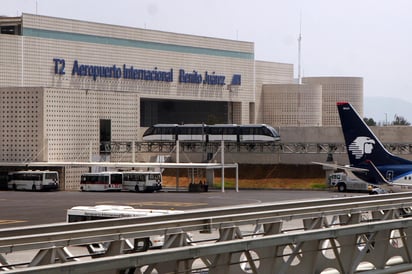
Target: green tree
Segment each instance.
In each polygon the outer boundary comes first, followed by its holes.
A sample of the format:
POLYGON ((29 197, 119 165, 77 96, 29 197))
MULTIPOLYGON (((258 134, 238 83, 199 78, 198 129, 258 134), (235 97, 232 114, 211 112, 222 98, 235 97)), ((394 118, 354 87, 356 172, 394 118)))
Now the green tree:
POLYGON ((403 116, 399 116, 395 114, 394 121, 393 120, 392 125, 410 126, 408 125, 410 125, 410 121, 409 123, 403 116))
POLYGON ((373 118, 368 118, 366 117, 363 119, 368 126, 376 126, 376 123, 373 118))

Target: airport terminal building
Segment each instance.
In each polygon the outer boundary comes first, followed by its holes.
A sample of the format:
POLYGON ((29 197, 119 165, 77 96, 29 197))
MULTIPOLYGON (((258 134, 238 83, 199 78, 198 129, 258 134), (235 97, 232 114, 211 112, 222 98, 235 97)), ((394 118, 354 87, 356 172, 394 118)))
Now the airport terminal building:
MULTIPOLYGON (((102 142, 140 141, 144 128, 159 123, 226 123, 245 124, 264 123, 277 127, 297 126, 302 127, 337 126, 339 122, 335 104, 341 100, 350 101, 361 114, 363 110, 363 79, 358 77, 305 77, 299 86, 293 78, 293 64, 288 64, 255 60, 254 43, 249 42, 150 30, 27 14, 23 14, 19 17, 0 17, 0 163, 39 161, 87 161, 91 156, 99 156, 99 147, 102 142)), ((78 189, 78 179, 85 168, 70 168, 65 171, 65 189, 78 189)))

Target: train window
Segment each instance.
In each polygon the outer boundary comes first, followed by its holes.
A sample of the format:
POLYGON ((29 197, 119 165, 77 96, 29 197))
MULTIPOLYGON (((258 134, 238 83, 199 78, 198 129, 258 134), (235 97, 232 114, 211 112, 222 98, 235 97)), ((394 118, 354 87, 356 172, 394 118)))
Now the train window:
POLYGON ((180 127, 179 128, 179 134, 186 135, 201 135, 205 133, 204 130, 205 129, 201 126, 182 126, 180 127))
POLYGON ((178 130, 178 134, 180 135, 184 134, 185 135, 189 135, 191 131, 190 132, 190 128, 186 127, 179 127, 178 130))
POLYGON ((240 129, 242 135, 254 135, 254 128, 250 127, 243 127, 242 129, 241 127, 241 131, 240 129))
POLYGON ((274 135, 268 128, 264 127, 262 127, 261 130, 263 135, 272 136, 274 135))
POLYGON ((153 127, 148 128, 144 133, 144 137, 145 136, 151 135, 155 133, 157 128, 153 127))
POLYGON ((164 135, 170 135, 175 134, 175 127, 163 127, 162 126, 161 131, 160 133, 164 135))
POLYGON ((222 134, 223 130, 221 127, 216 127, 212 126, 208 128, 208 130, 209 134, 216 135, 222 134))
POLYGON ((237 133, 237 127, 223 127, 222 130, 223 134, 226 135, 236 135, 237 133))
POLYGON ((175 133, 175 126, 156 126, 155 124, 155 126, 148 128, 145 132, 143 136, 158 135, 174 135, 175 133))
POLYGON ((200 135, 204 134, 204 131, 202 127, 192 127, 191 129, 191 133, 195 135, 200 135))
POLYGON ((157 127, 153 129, 154 132, 153 133, 157 135, 158 134, 163 134, 163 133, 166 129, 162 127, 157 127))

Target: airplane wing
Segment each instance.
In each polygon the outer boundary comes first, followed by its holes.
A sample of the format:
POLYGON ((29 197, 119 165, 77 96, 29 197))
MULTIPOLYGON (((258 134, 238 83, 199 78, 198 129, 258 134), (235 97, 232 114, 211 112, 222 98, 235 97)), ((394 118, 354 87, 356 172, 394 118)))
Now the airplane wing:
POLYGON ((378 184, 383 184, 392 185, 392 183, 387 180, 377 168, 373 162, 369 160, 365 161, 371 166, 371 172, 375 179, 378 184))
POLYGON ((327 163, 315 162, 311 162, 314 164, 322 165, 322 166, 336 169, 340 169, 355 172, 366 172, 370 171, 368 169, 352 167, 347 165, 343 166, 344 165, 333 164, 327 163))
MULTIPOLYGON (((332 168, 345 170, 347 173, 360 172, 368 172, 375 178, 375 182, 371 183, 370 184, 381 187, 386 185, 390 187, 393 186, 393 183, 389 182, 381 173, 377 168, 372 161, 369 160, 365 162, 367 162, 371 168, 369 169, 357 168, 348 166, 344 166, 335 164, 324 163, 318 162, 311 162, 313 163, 332 168)), ((389 189, 384 189, 387 190, 389 189)))

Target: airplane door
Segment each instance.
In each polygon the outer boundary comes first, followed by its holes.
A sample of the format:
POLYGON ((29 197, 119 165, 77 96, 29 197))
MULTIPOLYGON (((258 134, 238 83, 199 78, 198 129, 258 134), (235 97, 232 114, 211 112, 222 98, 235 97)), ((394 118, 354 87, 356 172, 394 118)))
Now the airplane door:
POLYGON ((393 179, 393 170, 388 170, 386 173, 386 178, 390 183, 393 179))

